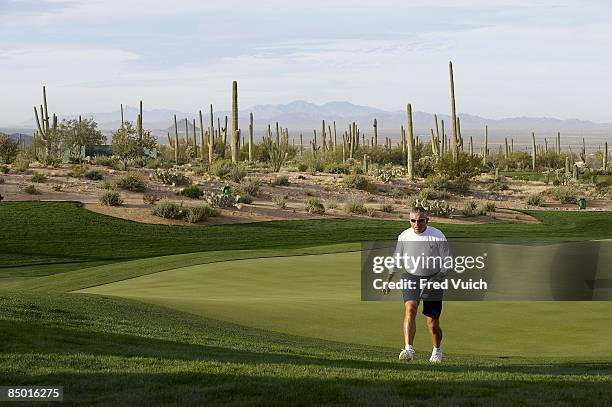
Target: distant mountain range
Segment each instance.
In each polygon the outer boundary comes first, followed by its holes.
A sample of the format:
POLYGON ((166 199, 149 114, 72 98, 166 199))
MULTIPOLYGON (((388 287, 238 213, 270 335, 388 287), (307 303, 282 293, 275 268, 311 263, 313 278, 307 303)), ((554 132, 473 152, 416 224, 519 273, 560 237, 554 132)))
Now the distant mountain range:
MULTIPOLYGON (((248 128, 249 111, 253 113, 256 138, 260 138, 268 124, 274 126, 277 121, 281 126, 289 128, 290 134, 296 136, 302 132, 306 138, 310 138, 313 129, 320 133, 322 120, 326 120, 326 125, 335 121, 340 136, 354 120, 367 136, 373 133, 372 127, 373 119, 377 118, 380 136, 398 137, 400 127, 406 123, 406 113, 400 110, 392 112, 370 107, 339 101, 318 105, 304 101, 294 101, 290 103, 274 105, 259 105, 248 108, 241 109, 239 125, 245 135, 248 128)), ((546 117, 521 117, 498 119, 492 119, 461 113, 460 117, 462 133, 466 135, 482 136, 485 125, 489 125, 490 136, 529 136, 531 131, 538 133, 553 134, 559 131, 566 134, 607 136, 612 134, 612 123, 596 123, 589 121, 574 119, 564 120, 546 117)), ((196 119, 197 132, 199 129, 199 114, 195 113, 188 113, 167 109, 143 110, 144 126, 165 142, 167 132, 174 133, 173 115, 177 116, 179 134, 183 135, 185 126, 184 119, 188 118, 190 135, 192 132, 192 119, 196 119)), ((120 110, 112 112, 99 112, 83 113, 82 117, 92 117, 107 135, 120 125, 120 110)), ((412 113, 414 128, 417 134, 429 135, 430 130, 434 125, 434 114, 416 111, 412 113)), ((0 128, 2 132, 33 134, 36 125, 33 119, 12 128, 0 128)), ((123 108, 125 120, 135 121, 139 110, 135 107, 127 106, 123 108)), ((439 122, 443 121, 448 134, 451 126, 449 114, 438 115, 439 122)), ((223 125, 225 115, 231 116, 230 111, 216 111, 215 116, 221 117, 223 125)), ((208 127, 208 109, 203 109, 204 127, 208 127)), ((75 117, 68 115, 60 115, 60 119, 75 117)), ((218 123, 215 117, 215 128, 218 123)))

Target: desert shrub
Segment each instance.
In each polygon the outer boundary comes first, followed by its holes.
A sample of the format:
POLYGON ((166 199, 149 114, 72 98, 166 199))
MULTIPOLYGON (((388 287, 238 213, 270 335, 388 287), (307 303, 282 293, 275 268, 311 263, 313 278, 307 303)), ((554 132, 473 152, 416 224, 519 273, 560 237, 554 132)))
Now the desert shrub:
POLYGON ((51 186, 51 188, 53 191, 60 192, 63 190, 63 185, 61 184, 55 184, 51 186))
POLYGON ((153 207, 152 211, 152 215, 168 219, 179 219, 183 217, 185 213, 183 209, 182 204, 178 204, 174 202, 163 200, 158 203, 153 207))
POLYGON ((253 202, 253 197, 249 194, 248 193, 246 194, 238 195, 236 198, 237 203, 250 204, 253 202))
POLYGON ((361 190, 367 190, 371 188, 371 184, 365 176, 357 174, 349 175, 344 178, 343 182, 346 187, 361 190))
POLYGON ((494 192, 502 191, 508 189, 508 183, 505 177, 501 176, 494 178, 487 186, 487 190, 494 192))
POLYGON ((188 184, 189 180, 182 172, 176 169, 157 169, 154 174, 154 178, 166 185, 171 185, 175 186, 188 184))
POLYGON ((14 169, 18 172, 24 173, 29 167, 30 163, 30 161, 25 155, 19 154, 15 160, 13 162, 13 169, 14 169))
POLYGON ((217 216, 217 211, 209 205, 202 205, 198 206, 185 210, 185 221, 192 223, 197 223, 205 220, 209 217, 217 216))
POLYGON ((327 208, 330 209, 336 209, 338 207, 338 203, 335 201, 330 201, 326 203, 327 208))
POLYGON ((233 165, 227 177, 228 178, 234 182, 238 183, 242 181, 246 176, 248 172, 247 173, 247 169, 244 165, 240 164, 236 164, 234 165, 233 165))
POLYGON ((532 194, 527 197, 526 201, 528 205, 537 206, 541 206, 543 203, 543 196, 539 194, 532 194))
POLYGON ((30 184, 24 188, 24 192, 28 193, 26 194, 36 195, 40 193, 36 188, 34 185, 30 184))
POLYGON ((448 186, 449 190, 460 194, 466 194, 469 190, 470 182, 468 178, 464 177, 461 177, 450 181, 448 186))
POLYGON ((449 193, 443 189, 424 188, 417 194, 417 199, 424 200, 433 200, 446 199, 449 197, 449 193))
POLYGON ((425 179, 425 185, 429 188, 440 190, 445 190, 449 189, 450 183, 450 179, 448 175, 442 174, 433 175, 429 176, 425 179))
POLYGON ((153 193, 144 193, 142 197, 143 203, 150 205, 153 205, 157 203, 161 198, 157 195, 153 193))
POLYGON ((484 209, 485 208, 478 209, 478 205, 476 201, 469 201, 468 203, 467 201, 462 212, 464 216, 468 217, 472 217, 484 215, 487 213, 484 209))
POLYGON ((4 165, 0 165, 0 174, 6 174, 10 171, 9 170, 8 166, 4 165))
POLYGON ((88 171, 84 174, 85 178, 89 179, 90 180, 101 180, 104 178, 104 174, 101 171, 97 170, 91 170, 89 171, 88 171))
POLYGON ((107 191, 102 194, 99 199, 99 203, 102 205, 107 206, 120 206, 123 202, 118 191, 116 191, 110 190, 112 191, 107 191))
POLYGON ((279 186, 289 186, 290 184, 289 179, 288 177, 284 175, 279 175, 281 176, 276 176, 272 182, 272 185, 279 186))
POLYGON ((198 199, 203 196, 204 192, 197 186, 193 185, 182 189, 180 192, 180 195, 193 199, 198 199))
POLYGON ((350 201, 345 202, 344 209, 347 214, 352 214, 365 215, 367 212, 367 210, 363 203, 356 201, 352 200, 348 200, 350 201))
POLYGON ((230 194, 226 194, 211 192, 204 192, 203 199, 210 205, 214 207, 221 208, 226 208, 234 206, 237 202, 237 196, 230 194))
POLYGON ((121 178, 116 184, 118 188, 135 192, 144 192, 146 189, 146 185, 139 174, 135 173, 129 173, 121 178))
POLYGON ((370 217, 378 217, 378 214, 375 209, 370 207, 366 207, 366 215, 370 217))
POLYGON ((111 190, 113 190, 117 188, 117 186, 116 182, 109 181, 105 181, 102 185, 102 189, 111 190))
POLYGON ((348 165, 343 163, 330 163, 324 165, 323 171, 327 173, 334 174, 350 174, 351 168, 352 167, 348 165))
POLYGON ((169 163, 165 162, 159 158, 155 158, 157 159, 150 159, 146 161, 145 166, 148 169, 157 169, 161 168, 166 169, 170 167, 169 163))
POLYGON ((413 170, 416 177, 424 178, 429 176, 434 173, 435 169, 435 159, 430 156, 425 156, 415 161, 413 170))
POLYGON ((495 203, 493 202, 486 202, 483 206, 482 210, 486 213, 495 212, 497 208, 495 203))
POLYGON ((321 201, 319 199, 312 197, 310 197, 305 199, 304 203, 306 212, 312 214, 324 214, 325 212, 325 208, 321 201))
POLYGON ((221 178, 226 178, 229 174, 234 166, 231 160, 224 159, 220 159, 222 160, 217 160, 212 163, 209 168, 209 173, 213 175, 217 176, 221 178))
POLYGON ((552 193, 555 199, 564 204, 576 203, 577 201, 578 195, 577 191, 573 188, 568 186, 560 186, 554 189, 553 189, 552 193))
POLYGON ((85 166, 81 165, 72 165, 70 169, 67 174, 69 176, 75 178, 83 178, 87 170, 85 166))
POLYGON ((402 167, 391 167, 389 168, 376 169, 374 172, 374 176, 382 182, 389 183, 393 181, 396 177, 406 175, 406 170, 402 167))
POLYGON ((442 217, 449 217, 456 212, 456 208, 451 205, 444 200, 424 200, 417 198, 413 201, 413 206, 420 206, 427 210, 430 214, 442 217))
POLYGON ((40 183, 44 183, 47 179, 47 178, 44 174, 36 173, 31 177, 31 182, 40 183))
POLYGON ((310 190, 306 190, 305 192, 304 190, 304 195, 308 197, 315 197, 316 195, 314 191, 310 190))
POLYGON ((388 213, 392 213, 394 212, 394 208, 393 204, 387 202, 382 204, 380 210, 383 212, 388 213))
POLYGON ((297 170, 300 172, 304 172, 308 170, 308 165, 304 163, 299 163, 297 166, 297 170))
POLYGON ((436 173, 446 175, 451 178, 466 177, 471 177, 479 174, 483 171, 482 160, 479 156, 471 156, 467 153, 463 152, 459 152, 459 155, 455 161, 450 153, 442 155, 435 164, 435 169, 436 173))
POLYGON ((116 165, 117 160, 109 156, 95 156, 91 159, 91 163, 94 165, 104 166, 108 167, 112 167, 116 165))
POLYGON ((5 184, 5 178, 1 176, 0 177, 0 184, 5 184))
POLYGON ((260 191, 260 185, 261 185, 259 181, 255 179, 244 179, 240 184, 238 188, 238 190, 241 194, 245 195, 246 194, 253 196, 258 196, 260 191))
POLYGON ((286 207, 286 200, 284 196, 282 195, 273 195, 272 197, 272 201, 274 206, 279 209, 285 209, 286 207))

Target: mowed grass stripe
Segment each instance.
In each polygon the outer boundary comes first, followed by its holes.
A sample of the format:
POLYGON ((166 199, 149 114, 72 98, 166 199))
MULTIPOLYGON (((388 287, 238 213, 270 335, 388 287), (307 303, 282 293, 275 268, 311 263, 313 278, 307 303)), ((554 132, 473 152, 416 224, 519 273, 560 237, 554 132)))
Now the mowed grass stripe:
MULTIPOLYGON (((360 252, 349 252, 307 256, 248 259, 185 267, 82 290, 86 293, 125 297, 242 325, 295 335, 343 342, 401 348, 403 342, 401 332, 403 305, 399 293, 394 293, 396 302, 360 302, 360 252)), ((451 354, 471 354, 497 356, 528 357, 566 355, 589 357, 612 353, 612 345, 600 338, 612 338, 612 325, 607 323, 612 307, 611 302, 454 302, 446 301, 443 312, 443 326, 446 332, 445 349, 451 354)), ((423 317, 419 316, 419 334, 415 345, 420 352, 430 352, 431 345, 423 317)))
MULTIPOLYGON (((86 211, 79 203, 57 202, 35 202, 7 202, 0 205, 0 268, 2 273, 9 273, 8 267, 22 265, 38 265, 46 261, 75 263, 75 269, 79 268, 78 262, 125 260, 176 254, 208 251, 294 248, 339 243, 393 239, 409 225, 406 221, 391 221, 367 219, 327 219, 261 222, 246 224, 200 226, 196 227, 142 224, 86 211)), ((448 237, 476 239, 554 239, 558 240, 603 239, 612 237, 612 214, 608 212, 554 212, 534 211, 529 213, 541 220, 541 224, 486 224, 468 225, 446 224, 441 227, 448 237)))

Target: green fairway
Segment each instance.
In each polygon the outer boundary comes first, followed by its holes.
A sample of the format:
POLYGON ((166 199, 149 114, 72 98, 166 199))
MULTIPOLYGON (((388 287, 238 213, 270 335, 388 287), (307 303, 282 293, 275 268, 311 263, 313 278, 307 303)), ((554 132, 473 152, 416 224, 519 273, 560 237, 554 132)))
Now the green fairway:
MULTIPOLYGON (((396 302, 360 302, 359 252, 316 255, 251 259, 185 267, 86 289, 81 292, 131 298, 243 325, 302 336, 345 342, 402 348, 401 326, 403 315, 403 306, 398 292, 396 302)), ((612 338, 612 325, 608 321, 612 306, 610 302, 445 302, 443 325, 446 335, 445 347, 450 354, 455 353, 500 356, 547 356, 566 355, 595 357, 602 354, 612 354, 612 346, 600 337, 612 338)), ((417 336, 417 347, 426 353, 431 346, 423 318, 420 325, 421 334, 417 336)))
MULTIPOLYGON (((347 404, 372 405, 604 405, 612 403, 611 302, 445 302, 442 318, 446 359, 440 366, 426 362, 431 346, 420 314, 414 363, 400 363, 396 358, 402 343, 402 302, 359 302, 359 240, 393 240, 408 223, 395 221, 339 219, 255 223, 246 225, 184 227, 139 224, 92 213, 73 203, 12 202, 0 205, 0 380, 3 385, 64 385, 65 399, 72 405, 336 405, 347 404)), ((571 240, 610 239, 612 235, 611 213, 531 212, 541 224, 442 225, 441 229, 450 237, 469 239, 548 239, 571 240)))

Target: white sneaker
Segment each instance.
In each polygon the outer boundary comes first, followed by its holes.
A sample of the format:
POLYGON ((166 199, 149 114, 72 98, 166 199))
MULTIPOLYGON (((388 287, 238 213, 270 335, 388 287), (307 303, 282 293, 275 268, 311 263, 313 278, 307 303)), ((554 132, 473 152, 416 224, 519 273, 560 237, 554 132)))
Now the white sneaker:
POLYGON ((434 363, 441 363, 443 359, 443 354, 442 350, 437 351, 439 352, 433 351, 431 356, 429 360, 429 362, 434 363))
POLYGON ((399 360, 401 360, 412 361, 414 356, 414 350, 412 349, 404 349, 400 352, 399 356, 399 360))

